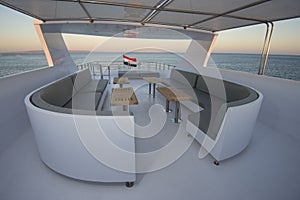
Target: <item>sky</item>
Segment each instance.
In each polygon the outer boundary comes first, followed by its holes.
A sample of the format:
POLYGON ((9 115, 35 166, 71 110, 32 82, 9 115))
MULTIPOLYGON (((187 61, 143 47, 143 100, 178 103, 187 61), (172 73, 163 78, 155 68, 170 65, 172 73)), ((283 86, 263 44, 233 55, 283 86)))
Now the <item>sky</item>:
MULTIPOLYGON (((0 34, 0 53, 6 52, 31 51, 42 50, 40 42, 33 25, 33 20, 32 18, 0 5, 0 25, 1 29, 0 34)), ((220 32, 214 48, 214 52, 219 53, 261 53, 266 29, 266 27, 263 23, 262 25, 258 25, 220 32)), ((272 39, 270 54, 279 54, 300 55, 300 18, 296 19, 275 22, 275 27, 272 39)), ((124 41, 118 40, 118 46, 116 46, 114 40, 108 40, 108 38, 91 36, 78 36, 64 34, 64 37, 66 41, 67 45, 70 50, 83 50, 87 51, 93 49, 100 44, 104 44, 106 51, 125 51, 128 44, 124 41)), ((180 45, 175 45, 171 42, 143 41, 144 43, 155 44, 158 49, 164 47, 162 46, 167 45, 171 51, 181 51, 188 46, 184 42, 180 45)), ((137 44, 141 42, 140 39, 137 44)))

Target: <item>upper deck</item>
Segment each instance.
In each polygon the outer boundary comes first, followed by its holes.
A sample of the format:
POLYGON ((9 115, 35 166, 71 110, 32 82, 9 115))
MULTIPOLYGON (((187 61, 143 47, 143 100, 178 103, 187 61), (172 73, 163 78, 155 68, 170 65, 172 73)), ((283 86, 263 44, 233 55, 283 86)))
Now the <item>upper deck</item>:
MULTIPOLYGON (((2 130, 1 140, 10 144, 1 150, 0 159, 0 192, 2 197, 6 199, 63 199, 68 198, 77 199, 88 198, 86 199, 103 198, 117 199, 122 198, 129 199, 149 199, 160 198, 181 199, 185 198, 192 199, 216 199, 220 198, 231 199, 280 199, 284 198, 293 199, 298 199, 300 195, 298 188, 300 181, 298 170, 300 166, 299 153, 299 136, 297 131, 300 123, 297 123, 299 110, 297 103, 300 98, 297 92, 299 86, 298 82, 258 76, 246 73, 221 70, 222 77, 258 88, 264 95, 264 102, 249 145, 242 153, 237 156, 222 162, 220 166, 213 165, 213 157, 207 156, 203 159, 198 158, 200 145, 188 136, 183 128, 184 124, 171 123, 174 113, 166 113, 166 125, 153 138, 136 138, 136 152, 149 152, 163 147, 171 141, 180 129, 181 133, 180 139, 185 142, 193 142, 180 158, 170 165, 157 171, 137 174, 137 181, 133 188, 129 189, 122 184, 114 183, 108 184, 87 182, 70 179, 55 172, 46 167, 40 159, 31 128, 26 120, 19 124, 12 122, 2 130), (16 129, 24 128, 17 134, 16 129)), ((139 104, 134 106, 130 106, 130 110, 134 113, 136 125, 143 127, 150 123, 149 109, 162 110, 165 106, 165 99, 158 92, 156 99, 148 94, 148 83, 143 80, 131 80, 129 86, 135 89, 139 104)), ((34 71, 42 76, 48 76, 47 69, 34 71)), ((30 83, 26 73, 18 78, 30 83)), ((109 109, 109 98, 105 102, 104 109, 109 109)), ((11 104, 2 99, 1 106, 11 104)), ((25 109, 17 114, 27 116, 25 109)), ((14 92, 15 98, 22 98, 20 94, 14 92)), ((1 83, 13 81, 2 79, 1 83)), ((29 83, 21 85, 28 89, 29 83)), ((108 87, 118 87, 112 84, 108 87)), ((142 127, 136 131, 143 131, 142 127)), ((173 109, 174 104, 170 104, 173 109)))
MULTIPOLYGON (((125 29, 123 37, 129 37, 142 27, 163 27, 187 34, 205 47, 206 53, 210 53, 216 31, 292 18, 299 17, 299 0, 283 1, 279 0, 243 1, 228 0, 218 1, 201 1, 201 5, 197 0, 187 1, 178 0, 152 1, 140 1, 142 4, 119 1, 73 1, 69 0, 57 1, 25 1, 5 0, 0 3, 42 21, 42 25, 36 25, 40 38, 44 38, 45 52, 52 56, 51 62, 54 66, 6 77, 0 79, 0 128, 0 197, 4 199, 97 199, 101 198, 118 199, 200 199, 299 199, 300 176, 298 171, 300 167, 299 151, 300 107, 299 82, 224 70, 218 70, 224 79, 253 87, 261 92, 264 98, 249 146, 239 155, 223 162, 218 166, 212 165, 213 157, 207 156, 203 159, 198 158, 200 145, 188 137, 183 124, 172 123, 173 113, 166 114, 166 125, 153 137, 136 139, 136 152, 151 152, 168 144, 180 129, 180 142, 192 142, 188 149, 172 164, 162 169, 153 172, 137 174, 137 183, 130 189, 121 184, 112 183, 108 184, 87 182, 70 179, 51 170, 41 162, 24 104, 24 97, 35 89, 69 74, 76 69, 73 61, 69 59, 61 32, 111 36, 125 29), (78 23, 73 26, 71 22, 78 23)), ((135 117, 135 123, 141 127, 146 126, 150 121, 149 112, 154 109, 162 111, 166 99, 158 94, 155 99, 148 95, 148 83, 141 80, 132 80, 130 86, 136 89, 139 105, 129 107, 135 117)), ((168 39, 170 35, 145 34, 149 37, 168 39)), ((212 74, 214 69, 200 69, 204 75, 212 74)), ((199 66, 208 58, 206 54, 200 60, 194 60, 199 66)), ((192 43, 190 51, 191 55, 201 56, 193 51, 195 43, 192 43)), ((104 109, 109 109, 109 100, 107 98, 104 109)), ((163 160, 169 155, 161 155, 159 159, 163 160)), ((142 136, 144 132, 136 132, 142 136)))

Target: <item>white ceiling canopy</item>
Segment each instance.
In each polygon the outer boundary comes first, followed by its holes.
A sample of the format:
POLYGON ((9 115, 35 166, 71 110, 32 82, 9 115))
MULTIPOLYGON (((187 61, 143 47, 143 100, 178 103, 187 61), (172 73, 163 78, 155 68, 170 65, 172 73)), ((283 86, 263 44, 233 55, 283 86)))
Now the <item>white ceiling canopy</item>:
POLYGON ((200 29, 214 32, 261 23, 271 22, 281 20, 300 17, 300 0, 107 0, 103 1, 97 0, 12 0, 0 0, 0 4, 6 6, 30 16, 41 20, 45 22, 50 21, 85 21, 90 22, 101 21, 132 22, 144 24, 150 24, 169 25, 178 27, 200 29))

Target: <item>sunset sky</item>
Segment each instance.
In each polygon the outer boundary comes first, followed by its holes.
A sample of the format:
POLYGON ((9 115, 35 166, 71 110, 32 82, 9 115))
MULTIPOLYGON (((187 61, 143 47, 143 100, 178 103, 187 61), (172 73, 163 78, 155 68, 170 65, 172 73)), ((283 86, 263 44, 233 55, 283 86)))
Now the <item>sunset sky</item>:
MULTIPOLYGON (((3 6, 0 6, 0 24, 1 28, 0 35, 0 52, 10 52, 23 51, 42 50, 40 42, 34 28, 32 18, 12 10, 3 6)), ((266 28, 265 25, 257 25, 255 26, 242 28, 220 32, 213 52, 238 53, 261 53, 266 28)), ((283 54, 300 55, 300 19, 298 19, 276 22, 270 52, 272 54, 283 54)), ((107 38, 91 36, 77 36, 65 35, 66 42, 71 50, 90 50, 94 48, 98 45, 106 41, 104 46, 106 51, 121 51, 127 47, 128 43, 118 40, 118 46, 114 45, 117 43, 111 41, 107 42, 107 38)), ((159 41, 145 41, 145 43, 151 44, 160 48, 164 45, 168 45, 168 47, 174 51, 180 51, 185 47, 184 41, 182 45, 159 41), (179 45, 183 48, 178 48, 179 45)))

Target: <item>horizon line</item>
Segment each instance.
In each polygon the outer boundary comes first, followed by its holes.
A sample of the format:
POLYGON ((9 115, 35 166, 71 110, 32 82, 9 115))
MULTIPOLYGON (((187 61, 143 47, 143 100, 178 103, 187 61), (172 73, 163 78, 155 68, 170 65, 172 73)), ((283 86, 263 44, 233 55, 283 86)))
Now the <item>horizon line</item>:
MULTIPOLYGON (((143 52, 139 51, 140 52, 127 52, 109 51, 98 51, 80 50, 69 50, 70 53, 109 53, 118 53, 122 54, 127 53, 173 53, 171 52, 152 51, 147 51, 143 52)), ((42 50, 29 50, 27 51, 12 51, 0 52, 0 54, 8 55, 9 54, 29 54, 40 53, 44 53, 44 51, 42 50)), ((241 52, 229 52, 219 51, 217 52, 212 52, 212 54, 242 54, 257 55, 261 55, 261 53, 241 52)), ((300 56, 300 54, 282 53, 271 53, 268 55, 281 55, 300 56)), ((173 52, 176 53, 185 53, 183 52, 173 52)))

